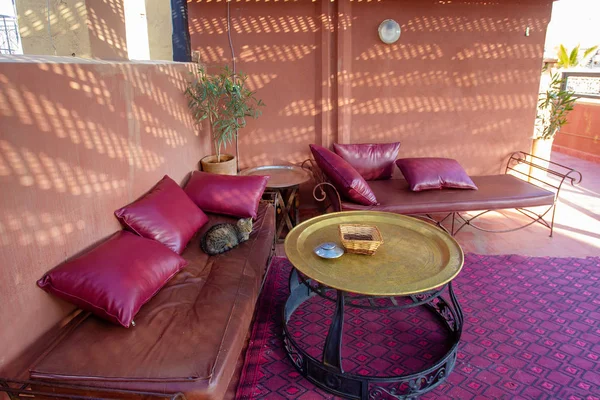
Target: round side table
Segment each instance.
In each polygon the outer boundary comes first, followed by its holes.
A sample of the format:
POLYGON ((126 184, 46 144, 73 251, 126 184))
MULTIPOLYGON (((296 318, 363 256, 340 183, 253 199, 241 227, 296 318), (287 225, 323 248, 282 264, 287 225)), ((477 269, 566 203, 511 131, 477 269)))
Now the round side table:
POLYGON ((463 314, 452 287, 452 281, 462 269, 464 257, 461 247, 450 235, 435 226, 414 218, 385 212, 357 211, 326 214, 301 223, 290 232, 285 241, 285 252, 293 267, 289 282, 290 293, 283 310, 284 340, 285 350, 297 370, 306 378, 326 391, 351 399, 413 398, 434 388, 444 381, 455 365, 463 324, 463 314), (446 333, 447 351, 430 365, 419 371, 399 376, 370 376, 348 373, 343 370, 341 354, 345 307, 356 307, 370 309, 397 309, 406 310, 416 307, 423 307, 440 321, 440 325, 446 333), (335 302, 335 310, 324 345, 322 359, 313 358, 291 335, 288 323, 297 308, 316 295, 323 301, 335 302), (314 254, 313 249, 323 242, 336 242, 341 245, 337 227, 342 223, 376 225, 380 231, 384 242, 373 256, 346 253, 338 259, 323 259, 314 254), (441 296, 446 291, 449 301, 441 296))
POLYGON ((269 180, 266 187, 266 192, 271 192, 275 194, 275 201, 281 212, 277 216, 277 225, 276 238, 280 238, 283 232, 283 228, 287 226, 290 232, 299 222, 299 213, 298 206, 299 198, 298 193, 299 185, 309 180, 310 176, 305 170, 298 166, 292 165, 277 165, 275 166, 263 166, 251 168, 240 171, 239 175, 251 175, 270 176, 269 180))

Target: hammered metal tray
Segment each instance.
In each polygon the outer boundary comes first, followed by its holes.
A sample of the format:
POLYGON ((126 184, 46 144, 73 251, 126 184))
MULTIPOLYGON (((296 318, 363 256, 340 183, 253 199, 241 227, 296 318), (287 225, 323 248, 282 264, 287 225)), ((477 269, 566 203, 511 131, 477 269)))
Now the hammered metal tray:
POLYGON ((271 176, 267 184, 267 188, 278 189, 298 185, 309 180, 310 176, 305 170, 298 166, 292 165, 276 165, 272 166, 262 166, 246 169, 239 172, 239 175, 248 175, 271 176))
POLYGON ((434 225, 415 218, 392 213, 368 211, 353 211, 327 214, 305 221, 294 228, 287 236, 285 242, 285 251, 288 258, 295 268, 305 275, 327 286, 353 293, 376 296, 402 296, 425 292, 438 287, 452 280, 461 270, 464 260, 464 255, 460 246, 451 236, 434 225), (313 249, 320 243, 333 241, 339 244, 338 224, 372 224, 378 227, 385 243, 375 254, 369 257, 356 254, 347 254, 337 259, 323 259, 313 254, 313 249))

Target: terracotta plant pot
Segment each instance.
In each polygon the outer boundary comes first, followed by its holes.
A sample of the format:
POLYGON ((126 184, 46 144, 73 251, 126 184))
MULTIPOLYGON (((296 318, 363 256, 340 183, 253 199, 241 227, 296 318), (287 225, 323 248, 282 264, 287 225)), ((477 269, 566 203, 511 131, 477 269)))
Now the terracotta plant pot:
POLYGON ((237 175, 237 168, 235 156, 227 154, 221 154, 221 162, 217 162, 217 156, 213 155, 207 156, 201 159, 202 171, 216 174, 231 175, 237 175))
MULTIPOLYGON (((552 147, 554 138, 549 139, 533 139, 532 149, 531 153, 535 156, 539 157, 545 160, 550 160, 552 151, 552 147)), ((530 166, 530 176, 538 179, 530 179, 530 182, 540 184, 539 180, 543 181, 547 180, 547 173, 541 169, 533 166, 530 166)), ((535 158, 531 161, 542 168, 549 168, 549 163, 535 158)))

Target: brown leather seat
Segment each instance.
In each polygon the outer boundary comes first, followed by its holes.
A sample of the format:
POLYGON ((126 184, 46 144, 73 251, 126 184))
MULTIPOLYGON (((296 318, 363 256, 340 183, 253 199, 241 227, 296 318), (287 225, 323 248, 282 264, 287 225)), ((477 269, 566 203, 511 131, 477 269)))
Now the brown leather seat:
POLYGON ((554 202, 554 193, 510 175, 491 175, 471 177, 473 181, 477 186, 479 190, 449 189, 414 192, 409 190, 406 180, 391 180, 369 181, 370 186, 380 204, 376 206, 365 206, 346 201, 342 202, 343 211, 362 210, 372 210, 392 212, 402 214, 421 214, 443 212, 452 212, 517 208, 540 206, 551 206, 554 202))
POLYGON ((220 222, 236 222, 235 218, 209 215, 210 220, 188 245, 182 256, 190 263, 164 287, 152 300, 142 307, 135 319, 136 326, 128 329, 113 325, 91 316, 76 326, 67 326, 68 333, 29 370, 31 379, 83 385, 101 388, 126 389, 164 393, 182 392, 190 400, 222 398, 234 371, 250 325, 261 283, 273 244, 275 222, 272 206, 261 204, 250 240, 222 255, 210 257, 200 250, 199 241, 203 233, 211 226, 220 222))

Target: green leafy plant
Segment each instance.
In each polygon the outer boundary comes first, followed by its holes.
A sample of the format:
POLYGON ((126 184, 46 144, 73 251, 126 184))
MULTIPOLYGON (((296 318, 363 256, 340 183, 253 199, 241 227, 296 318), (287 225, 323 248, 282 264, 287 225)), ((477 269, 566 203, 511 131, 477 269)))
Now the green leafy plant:
POLYGON ((569 68, 583 65, 587 62, 589 57, 594 54, 598 48, 598 46, 594 46, 586 50, 581 58, 579 53, 580 45, 578 45, 570 51, 569 51, 561 44, 558 51, 558 59, 557 68, 569 68))
POLYGON ((255 93, 247 87, 247 76, 241 73, 236 75, 226 65, 217 76, 208 74, 203 67, 198 67, 198 77, 188 84, 185 92, 188 98, 188 106, 196 123, 199 124, 207 118, 211 127, 211 134, 218 163, 221 162, 221 150, 226 148, 227 144, 231 144, 240 129, 246 126, 246 117, 258 118, 262 113, 260 107, 264 106, 263 101, 255 97, 255 93))
POLYGON ((547 90, 539 94, 534 137, 537 139, 552 139, 567 122, 567 116, 573 109, 577 98, 574 92, 569 90, 563 89, 564 80, 561 73, 555 73, 551 75, 551 80, 547 90))

